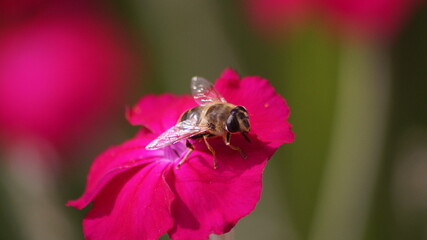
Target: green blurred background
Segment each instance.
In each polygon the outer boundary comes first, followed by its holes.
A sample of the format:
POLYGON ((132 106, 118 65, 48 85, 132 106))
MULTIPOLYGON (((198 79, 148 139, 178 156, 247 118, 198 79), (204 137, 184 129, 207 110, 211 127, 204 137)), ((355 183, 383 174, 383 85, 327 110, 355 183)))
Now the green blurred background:
MULTIPOLYGON (((170 0, 91 1, 90 8, 92 12, 106 12, 110 20, 118 24, 133 53, 134 73, 121 81, 126 82, 128 89, 107 117, 108 121, 98 120, 91 134, 81 135, 70 148, 52 147, 57 160, 54 169, 39 163, 37 151, 32 147, 10 144, 7 136, 3 140, 0 194, 0 239, 82 239, 81 221, 88 210, 80 211, 63 206, 67 200, 77 198, 84 190, 86 175, 92 160, 107 147, 131 138, 137 129, 129 126, 124 117, 125 106, 133 105, 143 94, 168 92, 188 95, 191 76, 199 75, 214 81, 226 67, 234 67, 242 76, 257 75, 267 78, 292 108, 290 118, 296 138, 294 143, 282 146, 268 164, 264 174, 264 188, 261 200, 254 212, 240 221, 234 229, 235 239, 344 240, 362 240, 427 239, 427 5, 420 3, 414 6, 409 13, 396 24, 393 34, 378 36, 350 34, 332 30, 320 18, 293 25, 278 35, 266 33, 251 25, 244 7, 249 1, 199 0, 174 1, 170 0), (22 164, 13 164, 11 159, 23 157, 26 161, 22 164)), ((4 6, 1 28, 6 29, 30 21, 48 8, 50 4, 68 1, 21 1, 23 5, 30 3, 25 10, 12 7, 14 14, 9 14, 4 6)), ((72 9, 85 5, 86 1, 77 1, 72 9)), ((4 0, 3 5, 14 4, 4 0)))

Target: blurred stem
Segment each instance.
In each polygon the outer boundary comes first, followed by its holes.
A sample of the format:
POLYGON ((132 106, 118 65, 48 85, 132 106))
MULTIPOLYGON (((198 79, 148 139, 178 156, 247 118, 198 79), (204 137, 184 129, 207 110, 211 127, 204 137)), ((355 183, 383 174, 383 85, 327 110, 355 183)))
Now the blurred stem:
POLYGON ((389 90, 389 73, 387 57, 381 47, 364 43, 354 42, 350 39, 343 46, 341 61, 335 120, 329 157, 326 167, 319 201, 317 206, 309 239, 314 240, 324 240, 337 239, 356 240, 362 238, 365 230, 367 218, 383 146, 383 138, 387 113, 387 106, 389 90))
POLYGON ((32 240, 55 240, 59 239, 68 240, 76 239, 70 223, 64 213, 65 206, 58 201, 54 186, 53 159, 57 157, 50 145, 43 142, 30 140, 32 141, 15 142, 15 144, 8 149, 5 157, 6 163, 3 170, 2 179, 9 199, 11 211, 16 217, 19 228, 23 239, 32 240))
POLYGON ((333 126, 334 104, 336 93, 337 69, 339 47, 327 33, 316 27, 311 27, 290 35, 284 50, 285 54, 280 61, 282 65, 280 81, 273 82, 279 92, 286 98, 291 109, 290 121, 296 137, 294 142, 282 147, 277 155, 282 159, 276 162, 281 165, 278 169, 284 188, 289 211, 284 214, 289 214, 298 239, 306 239, 310 228, 314 211, 314 207, 318 197, 318 191, 330 143, 331 130, 333 126))

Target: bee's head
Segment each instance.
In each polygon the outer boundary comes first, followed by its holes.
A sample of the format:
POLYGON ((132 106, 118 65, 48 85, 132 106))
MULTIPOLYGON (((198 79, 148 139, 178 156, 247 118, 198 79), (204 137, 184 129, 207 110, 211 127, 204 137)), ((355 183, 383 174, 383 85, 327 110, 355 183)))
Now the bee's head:
POLYGON ((230 114, 227 119, 226 124, 226 130, 229 132, 238 132, 245 133, 250 131, 250 124, 247 110, 242 106, 238 106, 231 110, 230 114))

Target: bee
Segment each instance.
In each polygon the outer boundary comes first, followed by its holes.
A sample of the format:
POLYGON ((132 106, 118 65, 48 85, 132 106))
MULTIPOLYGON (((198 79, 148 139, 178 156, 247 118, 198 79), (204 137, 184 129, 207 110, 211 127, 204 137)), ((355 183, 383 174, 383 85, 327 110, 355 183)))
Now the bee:
POLYGON ((231 145, 231 139, 232 133, 241 133, 248 142, 250 141, 246 134, 250 131, 250 124, 247 110, 242 106, 237 106, 227 102, 214 87, 213 84, 201 77, 193 77, 191 83, 192 95, 198 106, 185 111, 181 116, 176 124, 146 146, 146 150, 156 150, 176 143, 181 140, 186 139, 186 146, 189 150, 176 167, 180 167, 195 149, 193 145, 190 143, 189 139, 203 138, 204 142, 209 150, 213 154, 214 169, 217 169, 216 152, 208 142, 208 138, 216 136, 220 136, 223 138, 225 145, 239 152, 242 157, 246 160, 247 156, 238 147, 231 145))

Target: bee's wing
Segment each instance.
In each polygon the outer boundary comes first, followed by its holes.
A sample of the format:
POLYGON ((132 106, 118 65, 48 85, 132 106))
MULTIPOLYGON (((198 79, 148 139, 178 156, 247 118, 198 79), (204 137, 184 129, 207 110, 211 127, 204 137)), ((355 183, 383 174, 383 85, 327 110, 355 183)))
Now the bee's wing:
POLYGON ((226 102, 225 100, 218 91, 214 88, 213 84, 205 79, 197 76, 192 78, 191 86, 192 92, 194 99, 199 105, 203 106, 210 103, 215 102, 226 102))
POLYGON ((181 140, 192 136, 207 130, 196 125, 192 119, 188 119, 188 120, 177 123, 177 124, 161 134, 161 135, 145 147, 145 149, 150 150, 154 150, 162 148, 173 144, 181 140))

